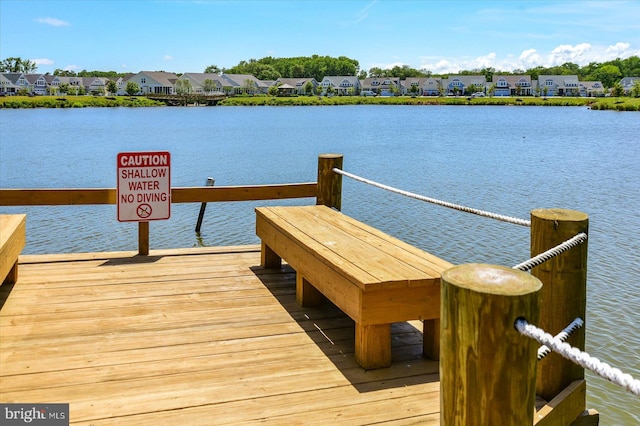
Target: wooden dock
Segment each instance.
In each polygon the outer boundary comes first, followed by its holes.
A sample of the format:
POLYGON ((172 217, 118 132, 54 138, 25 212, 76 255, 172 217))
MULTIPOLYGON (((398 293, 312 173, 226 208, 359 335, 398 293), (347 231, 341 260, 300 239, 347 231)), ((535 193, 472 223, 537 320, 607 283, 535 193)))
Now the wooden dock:
MULTIPOLYGON (((296 276, 288 265, 278 269, 262 269, 260 247, 254 246, 160 250, 149 250, 149 222, 139 222, 138 251, 55 255, 22 255, 16 265, 15 256, 24 245, 24 237, 2 239, 3 262, 0 291, 0 401, 4 403, 69 403, 71 424, 255 424, 409 424, 504 425, 521 424, 502 414, 515 412, 538 426, 569 425, 575 426, 598 425, 598 412, 585 411, 586 391, 584 371, 553 353, 535 368, 535 347, 526 355, 496 357, 497 350, 507 354, 511 345, 484 341, 517 331, 512 327, 476 328, 478 305, 466 303, 467 313, 459 315, 441 308, 441 325, 456 316, 470 321, 457 327, 440 326, 440 363, 423 357, 422 325, 418 320, 391 324, 391 367, 366 371, 357 364, 354 353, 355 322, 329 302, 317 307, 300 307, 296 301, 296 276), (531 386, 526 399, 513 397, 512 387, 531 386), (443 360, 467 360, 466 353, 475 353, 474 362, 460 366, 443 360), (466 344, 452 334, 459 331, 469 338, 466 344), (496 368, 500 368, 503 383, 494 381, 496 368), (533 412, 533 384, 537 395, 533 412), (480 340, 486 345, 476 352, 480 340), (441 383, 439 371, 446 371, 441 383)), ((341 155, 327 154, 318 156, 318 182, 234 187, 171 188, 171 203, 277 200, 314 197, 321 204, 340 210, 341 198, 341 155)), ((532 276, 541 277, 545 301, 539 305, 541 324, 552 330, 566 326, 568 318, 583 317, 586 306, 586 248, 585 244, 532 271, 532 276)), ((29 206, 116 204, 116 188, 0 189, 0 206, 29 206)), ((532 210, 532 257, 588 229, 588 215, 561 209, 532 210)), ((443 273, 441 285, 447 295, 454 288, 471 288, 487 277, 458 282, 454 274, 443 273)), ((459 299, 442 296, 441 306, 460 308, 459 299)), ((584 349, 584 329, 571 336, 574 345, 584 349)), ((510 297, 516 304, 523 296, 515 290, 510 297)), ((479 295, 492 298, 492 291, 475 291, 479 295)), ((531 344, 520 337, 512 345, 531 344)), ((15 233, 22 235, 25 228, 13 226, 15 233)), ((515 321, 515 313, 506 318, 508 325, 515 321)))
POLYGON ((58 255, 29 255, 20 257, 20 278, 17 284, 0 286, 0 381, 0 401, 70 403, 71 424, 302 424, 439 424, 439 388, 438 363, 421 357, 422 340, 420 323, 402 323, 392 326, 393 367, 365 372, 354 359, 354 322, 331 304, 316 308, 300 308, 295 302, 295 274, 287 266, 279 271, 261 269, 259 246, 151 251, 150 256, 137 256, 135 252, 58 255))

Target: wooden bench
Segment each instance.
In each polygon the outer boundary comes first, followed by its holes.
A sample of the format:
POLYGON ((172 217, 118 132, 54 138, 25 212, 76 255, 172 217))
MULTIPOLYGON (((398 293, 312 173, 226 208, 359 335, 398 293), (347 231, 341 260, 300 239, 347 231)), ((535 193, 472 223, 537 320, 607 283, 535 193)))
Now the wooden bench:
POLYGON ((256 233, 262 240, 261 265, 267 268, 281 268, 281 259, 285 259, 296 272, 296 300, 303 306, 317 305, 327 298, 356 322, 355 353, 357 361, 365 370, 391 366, 391 346, 390 323, 423 319, 423 347, 425 355, 433 359, 439 358, 440 276, 451 264, 332 209, 325 206, 305 206, 301 207, 256 207, 256 233))
POLYGON ((0 277, 1 283, 15 283, 18 278, 18 258, 26 242, 26 215, 22 214, 14 215, 0 215, 0 277))

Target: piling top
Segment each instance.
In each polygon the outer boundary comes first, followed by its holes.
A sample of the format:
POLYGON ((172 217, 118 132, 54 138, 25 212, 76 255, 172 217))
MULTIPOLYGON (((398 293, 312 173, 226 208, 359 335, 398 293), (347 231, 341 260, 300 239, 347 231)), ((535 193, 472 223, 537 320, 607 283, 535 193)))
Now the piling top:
POLYGON ((477 264, 473 263, 456 266, 445 271, 442 275, 442 280, 459 287, 482 293, 509 296, 516 296, 523 295, 539 291, 542 287, 541 281, 537 278, 525 272, 507 267, 487 264, 477 264))
POLYGON ((550 209, 535 209, 531 211, 531 216, 534 216, 543 220, 552 221, 575 222, 579 222, 584 221, 588 219, 588 215, 582 212, 573 210, 556 208, 552 208, 550 209))
POLYGON ((332 153, 324 153, 326 154, 321 154, 320 153, 319 158, 329 159, 342 158, 343 156, 342 154, 332 153))

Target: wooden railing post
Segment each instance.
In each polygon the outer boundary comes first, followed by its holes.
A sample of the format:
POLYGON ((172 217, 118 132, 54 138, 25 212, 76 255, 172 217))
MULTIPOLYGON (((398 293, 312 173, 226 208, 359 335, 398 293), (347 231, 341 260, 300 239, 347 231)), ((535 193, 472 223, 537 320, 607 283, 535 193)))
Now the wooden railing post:
MULTIPOLYGON (((586 306, 587 250, 587 241, 532 269, 532 274, 542 282, 540 321, 538 326, 553 335, 557 334, 577 317, 585 320, 586 306)), ((531 212, 531 253, 532 257, 552 248, 582 232, 588 233, 588 215, 577 211, 562 209, 536 209, 531 212)), ((584 378, 584 369, 554 353, 552 353, 539 362, 537 377, 537 394, 548 401, 552 399, 573 382, 584 378)), ((574 332, 566 342, 582 350, 585 350, 585 326, 574 332)))
POLYGON ((139 222, 138 233, 139 255, 143 256, 147 256, 149 253, 149 224, 148 220, 143 222, 139 222))
POLYGON ((332 172, 333 168, 342 169, 343 163, 343 156, 340 154, 323 154, 318 156, 318 168, 317 205, 324 205, 341 210, 342 182, 342 175, 332 172))
POLYGON ((534 324, 538 319, 541 282, 530 274, 506 267, 481 264, 465 264, 446 270, 441 276, 441 338, 440 371, 441 409, 440 424, 449 426, 490 425, 494 426, 531 425, 533 421, 535 398, 536 356, 537 342, 522 335, 514 328, 515 320, 521 317, 534 324))

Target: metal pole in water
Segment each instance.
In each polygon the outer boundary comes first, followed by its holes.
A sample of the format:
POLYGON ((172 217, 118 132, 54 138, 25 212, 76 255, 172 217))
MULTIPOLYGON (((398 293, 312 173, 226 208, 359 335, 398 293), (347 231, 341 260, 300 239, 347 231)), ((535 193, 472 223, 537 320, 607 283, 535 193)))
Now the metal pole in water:
MULTIPOLYGON (((200 231, 207 203, 202 201, 195 229, 195 232, 199 235, 200 231)), ((208 177, 205 186, 214 186, 215 181, 212 177, 208 177)))

